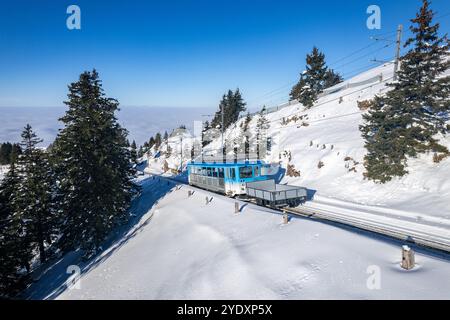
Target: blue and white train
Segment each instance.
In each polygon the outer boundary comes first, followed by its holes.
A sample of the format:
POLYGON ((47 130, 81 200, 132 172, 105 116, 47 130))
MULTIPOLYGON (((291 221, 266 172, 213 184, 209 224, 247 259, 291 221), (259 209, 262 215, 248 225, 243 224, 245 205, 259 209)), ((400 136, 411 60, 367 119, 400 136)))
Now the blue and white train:
POLYGON ((189 180, 189 184, 205 189, 231 196, 242 195, 246 194, 246 185, 251 182, 267 180, 271 172, 271 166, 258 160, 259 161, 248 161, 232 163, 216 163, 194 162, 189 163, 187 167, 189 180))

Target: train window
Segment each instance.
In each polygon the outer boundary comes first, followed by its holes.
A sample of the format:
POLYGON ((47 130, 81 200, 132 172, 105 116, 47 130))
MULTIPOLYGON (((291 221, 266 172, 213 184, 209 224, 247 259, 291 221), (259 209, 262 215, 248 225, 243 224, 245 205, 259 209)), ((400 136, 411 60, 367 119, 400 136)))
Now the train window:
POLYGON ((223 180, 224 176, 224 168, 219 168, 218 170, 218 174, 219 178, 222 178, 223 180))
POLYGON ((254 176, 257 177, 259 176, 259 166, 255 166, 254 169, 254 176))
POLYGON ((240 178, 251 178, 253 175, 253 171, 251 166, 245 166, 247 167, 243 167, 239 168, 239 174, 240 178))
POLYGON ((218 176, 218 172, 216 171, 219 169, 213 168, 212 169, 212 173, 213 177, 217 177, 218 176))

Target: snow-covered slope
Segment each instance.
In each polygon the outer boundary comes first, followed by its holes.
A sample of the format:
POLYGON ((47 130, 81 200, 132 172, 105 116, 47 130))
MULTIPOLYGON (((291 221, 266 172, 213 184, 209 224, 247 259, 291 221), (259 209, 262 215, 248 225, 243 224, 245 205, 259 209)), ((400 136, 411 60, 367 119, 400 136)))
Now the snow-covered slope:
MULTIPOLYGON (((266 115, 270 122, 269 136, 273 138, 273 151, 265 160, 271 162, 281 161, 284 170, 291 163, 302 175, 296 178, 284 176, 282 183, 300 185, 316 191, 315 201, 335 199, 351 203, 408 211, 414 217, 434 216, 450 220, 450 208, 448 204, 450 197, 450 158, 445 159, 440 163, 433 163, 431 154, 409 160, 408 175, 385 184, 376 184, 363 178, 363 159, 366 152, 359 128, 363 121, 362 116, 363 112, 358 107, 358 101, 366 100, 386 91, 386 83, 392 80, 393 64, 386 64, 356 76, 339 86, 344 88, 337 92, 321 97, 313 108, 306 110, 299 104, 286 107, 276 112, 266 115), (298 119, 283 125, 282 120, 291 121, 295 115, 298 119), (291 162, 285 154, 290 152, 292 156, 291 162), (323 162, 323 167, 318 167, 319 162, 323 162)), ((226 139, 230 139, 239 133, 241 120, 225 132, 226 139)), ((151 170, 161 168, 162 158, 155 162, 152 158, 149 163, 151 170)), ((220 139, 216 139, 208 148, 215 149, 220 148, 220 139)), ((450 137, 440 137, 443 144, 450 147, 450 137)), ((255 133, 256 117, 251 121, 251 128, 255 133)), ((174 163, 180 164, 178 158, 174 163)))
MULTIPOLYGON (((235 216, 233 199, 196 190, 192 197, 188 197, 189 185, 178 188, 164 179, 143 176, 143 194, 133 207, 138 223, 106 245, 106 250, 93 261, 81 262, 77 253, 67 255, 42 274, 42 278, 27 291, 26 295, 31 298, 88 299, 177 299, 312 299, 316 298, 355 299, 450 299, 449 256, 417 248, 417 267, 408 273, 399 267, 401 242, 352 229, 307 219, 295 218, 287 225, 283 225, 281 216, 263 208, 241 202, 242 212, 235 216), (64 282, 69 276, 66 272, 69 265, 81 266, 80 289, 68 289, 64 282), (205 196, 214 198, 209 204, 205 203, 205 196)), ((450 198, 450 160, 446 159, 438 164, 433 163, 431 154, 409 161, 409 175, 381 186, 364 179, 362 162, 366 151, 358 128, 362 121, 362 112, 356 104, 386 90, 385 82, 367 81, 381 75, 384 81, 392 76, 392 65, 388 64, 369 71, 349 80, 342 90, 322 97, 314 108, 305 111, 301 105, 292 105, 267 115, 271 125, 268 133, 273 137, 273 149, 265 161, 280 162, 283 169, 292 163, 302 176, 295 178, 284 176, 282 182, 300 185, 316 191, 313 201, 309 201, 306 206, 325 209, 342 214, 359 216, 400 225, 408 223, 450 234, 450 210, 447 206, 450 198), (298 120, 282 124, 295 116, 298 120), (318 169, 319 160, 325 165, 318 169)), ((193 138, 184 132, 171 137, 168 144, 164 143, 159 151, 153 149, 148 159, 148 171, 169 176, 188 160, 193 138), (166 162, 170 170, 164 172, 166 162), (166 157, 169 146, 171 156, 166 157), (183 154, 181 158, 181 139, 183 154)), ((224 134, 229 140, 239 133, 240 120, 224 134)), ((220 139, 215 139, 208 148, 220 148, 220 139)), ((447 136, 441 141, 450 147, 450 140, 447 136)), ((251 130, 255 132, 256 116, 251 123, 251 130)))
MULTIPOLYGON (((81 276, 79 289, 54 288, 59 299, 295 299, 450 299, 450 265, 446 257, 433 256, 428 253, 416 253, 418 267, 407 273, 400 268, 400 243, 310 220, 293 218, 288 225, 282 225, 282 216, 253 205, 244 205, 240 214, 234 214, 234 200, 216 195, 207 206, 204 197, 212 195, 197 190, 192 197, 187 197, 188 185, 178 189, 173 188, 141 219, 140 223, 89 266, 81 276)), ((151 194, 151 190, 170 188, 162 179, 159 185, 144 183, 144 193, 151 194)), ((43 280, 60 279, 61 274, 50 274, 43 280)))

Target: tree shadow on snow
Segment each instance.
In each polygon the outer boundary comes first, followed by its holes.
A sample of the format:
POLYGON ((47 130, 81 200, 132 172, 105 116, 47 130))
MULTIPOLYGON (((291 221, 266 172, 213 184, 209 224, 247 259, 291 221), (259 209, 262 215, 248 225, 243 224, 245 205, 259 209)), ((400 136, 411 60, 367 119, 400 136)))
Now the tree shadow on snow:
POLYGON ((102 246, 102 250, 93 257, 86 261, 82 259, 83 252, 79 250, 67 253, 63 257, 56 259, 48 264, 42 272, 38 280, 27 288, 20 298, 36 300, 49 299, 54 299, 67 289, 69 281, 73 275, 68 268, 74 266, 80 270, 80 276, 87 273, 106 260, 131 239, 135 237, 152 219, 153 213, 144 220, 143 216, 167 194, 171 192, 177 184, 174 182, 155 176, 151 176, 139 182, 142 188, 140 196, 133 200, 130 208, 131 217, 129 221, 124 225, 117 228, 108 238, 102 246))

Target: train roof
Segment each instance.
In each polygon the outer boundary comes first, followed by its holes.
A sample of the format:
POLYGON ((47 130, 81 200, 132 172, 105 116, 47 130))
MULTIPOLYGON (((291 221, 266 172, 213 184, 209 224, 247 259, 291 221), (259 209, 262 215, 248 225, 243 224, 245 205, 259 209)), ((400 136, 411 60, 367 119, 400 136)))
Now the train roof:
POLYGON ((228 162, 191 162, 187 164, 193 166, 214 167, 230 167, 254 165, 262 165, 266 164, 260 160, 258 160, 256 161, 248 161, 228 162))

